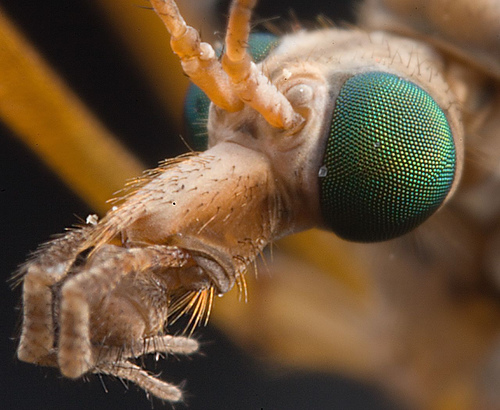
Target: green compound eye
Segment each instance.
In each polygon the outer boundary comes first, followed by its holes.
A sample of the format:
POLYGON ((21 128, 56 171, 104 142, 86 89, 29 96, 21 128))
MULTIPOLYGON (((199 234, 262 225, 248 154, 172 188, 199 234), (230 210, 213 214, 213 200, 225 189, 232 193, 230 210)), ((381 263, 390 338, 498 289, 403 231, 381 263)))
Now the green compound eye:
MULTIPOLYGON (((210 105, 211 101, 202 90, 195 85, 191 84, 187 93, 184 105, 184 118, 186 126, 186 133, 192 145, 192 148, 197 151, 202 151, 207 148, 208 142, 207 123, 210 105)), ((249 42, 249 52, 255 63, 262 61, 279 43, 278 37, 268 33, 255 33, 250 35, 249 42)), ((219 56, 222 50, 216 50, 219 56)))
POLYGON ((387 240, 404 234, 415 228, 439 208, 450 190, 455 174, 456 155, 454 142, 446 116, 430 95, 416 85, 397 76, 381 72, 370 72, 353 76, 345 82, 336 101, 323 164, 319 171, 320 185, 320 197, 323 220, 328 227, 339 236, 352 241, 370 242, 387 240))

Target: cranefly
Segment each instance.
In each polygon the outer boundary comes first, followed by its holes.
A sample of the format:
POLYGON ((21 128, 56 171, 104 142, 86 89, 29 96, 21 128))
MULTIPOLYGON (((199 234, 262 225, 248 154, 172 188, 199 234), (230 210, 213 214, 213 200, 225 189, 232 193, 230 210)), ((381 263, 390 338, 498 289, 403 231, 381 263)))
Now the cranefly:
POLYGON ((43 246, 22 269, 24 316, 18 355, 21 360, 58 367, 64 376, 76 378, 88 372, 109 374, 131 380, 155 396, 172 402, 183 399, 180 389, 156 378, 128 359, 149 353, 194 353, 199 347, 193 338, 168 335, 168 324, 183 314, 191 313, 190 329, 208 319, 214 295, 227 293, 235 284, 244 290, 246 270, 268 243, 289 234, 313 227, 324 227, 349 240, 369 242, 395 238, 414 229, 442 207, 458 187, 463 165, 463 131, 458 92, 444 78, 442 57, 430 46, 386 33, 326 28, 309 32, 301 31, 278 38, 267 35, 250 36, 250 16, 256 1, 233 0, 222 56, 201 40, 197 31, 185 23, 174 1, 151 0, 153 6, 171 34, 171 46, 196 87, 190 91, 186 105, 186 115, 198 149, 208 149, 168 160, 129 187, 130 193, 100 221, 90 220, 87 225, 43 246))

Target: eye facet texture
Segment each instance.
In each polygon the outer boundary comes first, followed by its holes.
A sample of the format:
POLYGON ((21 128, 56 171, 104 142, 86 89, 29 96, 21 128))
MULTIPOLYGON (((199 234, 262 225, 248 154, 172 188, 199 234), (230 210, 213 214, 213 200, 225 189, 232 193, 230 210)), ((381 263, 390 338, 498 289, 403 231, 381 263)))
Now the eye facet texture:
MULTIPOLYGON (((199 151, 207 150, 208 142, 207 123, 208 119, 209 109, 211 101, 201 89, 192 83, 187 92, 184 107, 184 116, 187 136, 194 150, 199 151)), ((248 50, 254 62, 257 63, 265 59, 270 52, 278 45, 279 41, 278 37, 269 33, 254 33, 249 36, 248 50)), ((218 55, 222 54, 220 49, 216 51, 218 55)))
POLYGON ((209 112, 209 109, 211 102, 207 95, 197 86, 193 84, 190 84, 187 91, 184 104, 184 117, 185 131, 189 142, 193 150, 198 151, 203 151, 207 149, 208 143, 208 135, 207 124, 209 112))
POLYGON ((454 179, 456 158, 454 140, 447 120, 444 113, 428 93, 416 85, 395 75, 381 72, 369 72, 353 76, 345 82, 336 101, 322 167, 320 171, 320 197, 323 219, 328 228, 341 237, 352 241, 369 242, 387 240, 404 234, 415 228, 439 208, 450 190, 454 179))

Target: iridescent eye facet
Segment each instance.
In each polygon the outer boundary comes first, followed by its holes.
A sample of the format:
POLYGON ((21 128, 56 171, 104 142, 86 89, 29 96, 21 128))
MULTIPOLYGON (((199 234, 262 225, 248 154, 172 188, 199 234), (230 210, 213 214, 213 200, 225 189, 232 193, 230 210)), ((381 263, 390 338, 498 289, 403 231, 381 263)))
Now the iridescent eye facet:
POLYGON ((250 35, 248 43, 248 51, 252 57, 254 63, 258 63, 265 59, 269 54, 279 43, 279 37, 269 33, 254 33, 250 35))
POLYGON ((203 151, 207 149, 208 141, 207 123, 208 119, 209 109, 211 102, 207 95, 197 86, 193 84, 190 84, 186 94, 184 105, 184 120, 186 136, 193 150, 198 151, 203 151))
POLYGON ((324 222, 336 234, 348 240, 367 242, 387 240, 404 234, 415 228, 439 208, 450 190, 455 174, 456 153, 453 137, 445 114, 429 94, 413 83, 394 75, 381 72, 368 72, 351 77, 344 84, 336 101, 322 167, 319 171, 321 208, 324 222))
MULTIPOLYGON (((194 150, 201 151, 207 149, 208 142, 207 123, 210 105, 211 101, 202 90, 195 85, 191 84, 186 95, 184 106, 184 116, 186 127, 186 134, 194 150)), ((279 44, 279 38, 269 33, 255 33, 250 35, 248 46, 248 50, 254 62, 257 63, 265 59, 270 52, 279 44)), ((221 55, 221 50, 216 50, 217 54, 221 55)))

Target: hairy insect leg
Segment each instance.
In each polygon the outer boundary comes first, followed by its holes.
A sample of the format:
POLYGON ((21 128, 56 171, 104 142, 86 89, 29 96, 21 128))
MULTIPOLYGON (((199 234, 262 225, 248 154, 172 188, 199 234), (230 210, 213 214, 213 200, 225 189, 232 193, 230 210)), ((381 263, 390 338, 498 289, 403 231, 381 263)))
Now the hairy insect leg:
POLYGON ((23 283, 23 326, 17 353, 19 359, 26 362, 56 366, 56 361, 53 354, 54 344, 53 299, 53 285, 64 278, 77 256, 79 247, 86 237, 90 227, 72 230, 65 235, 44 245, 35 253, 34 258, 21 268, 19 276, 23 283))
MULTIPOLYGON (((82 272, 69 278, 63 285, 60 292, 60 304, 58 356, 58 363, 61 371, 65 376, 75 378, 80 376, 95 366, 97 358, 91 342, 91 306, 96 307, 113 291, 123 278, 132 273, 138 274, 152 269, 181 268, 188 262, 189 255, 178 248, 158 245, 142 248, 133 248, 129 249, 114 245, 103 245, 90 256, 82 272)), ((130 336, 140 338, 142 334, 130 336)))
POLYGON ((298 127, 304 122, 304 118, 294 110, 287 98, 276 88, 255 64, 247 50, 250 31, 250 19, 257 0, 232 0, 226 38, 226 49, 222 59, 222 66, 231 79, 234 87, 239 97, 263 116, 268 123, 276 127, 289 130, 298 127))
POLYGON ((226 110, 232 112, 243 109, 243 103, 234 92, 229 78, 223 70, 221 65, 211 45, 200 40, 200 36, 197 30, 192 27, 187 25, 179 11, 174 0, 150 0, 155 11, 164 23, 171 35, 171 45, 172 49, 180 58, 184 72, 190 77, 191 81, 197 85, 205 92, 213 103, 226 110))

